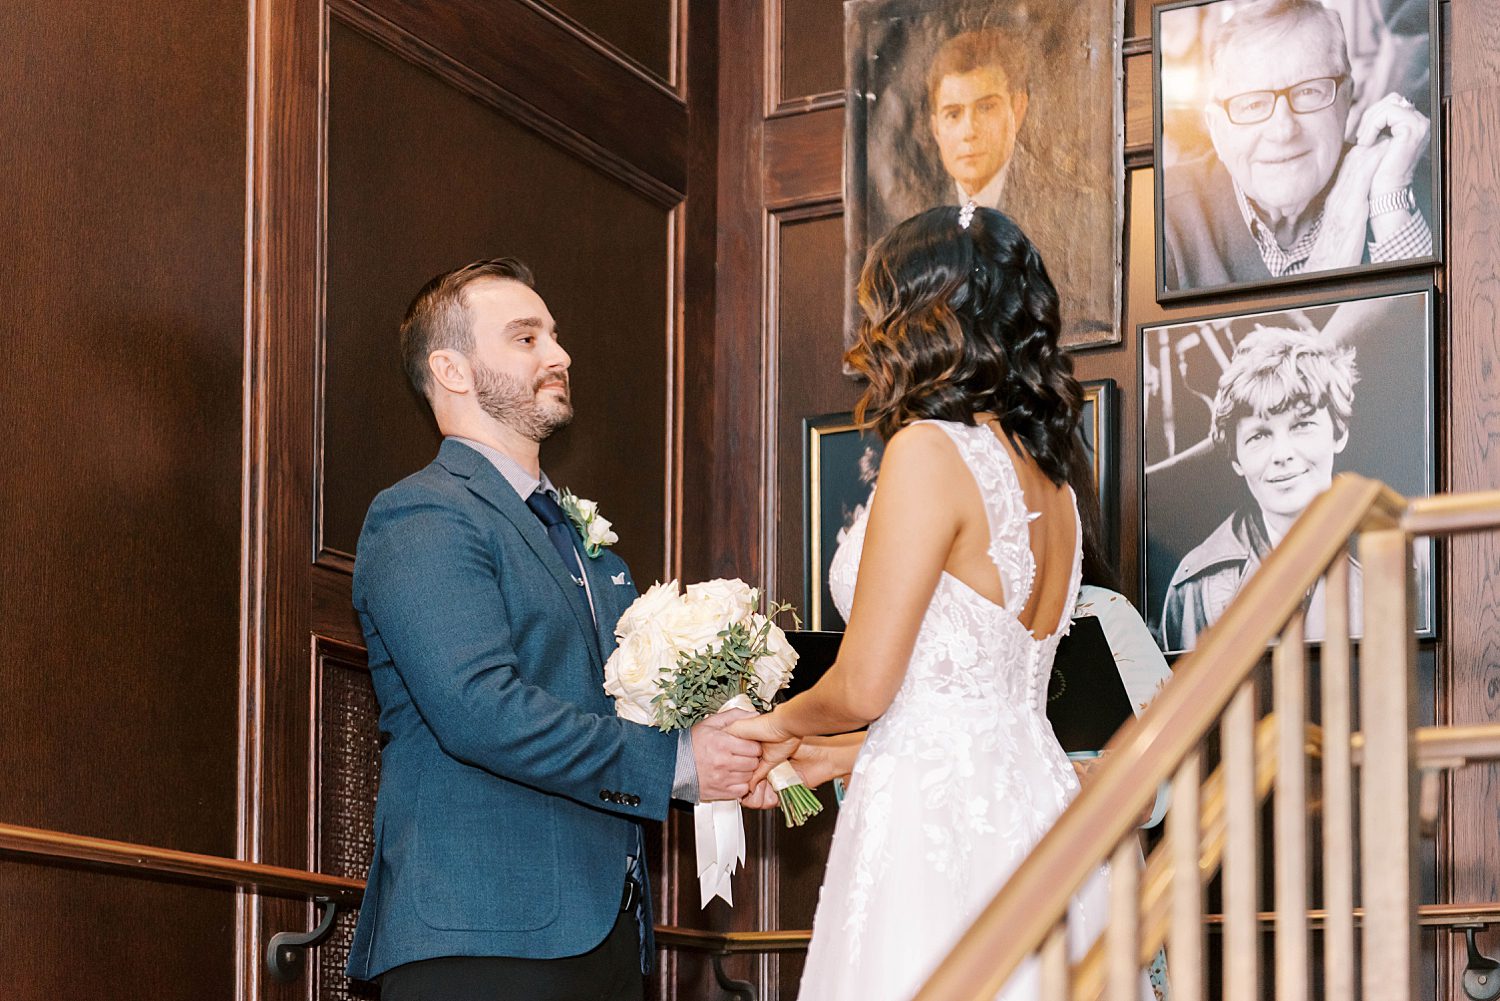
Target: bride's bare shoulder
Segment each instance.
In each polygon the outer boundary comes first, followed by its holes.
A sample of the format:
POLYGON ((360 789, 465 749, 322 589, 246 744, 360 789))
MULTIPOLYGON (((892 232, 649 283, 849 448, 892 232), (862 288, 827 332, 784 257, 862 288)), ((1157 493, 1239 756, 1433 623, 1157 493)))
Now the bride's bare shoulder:
POLYGON ((957 448, 946 432, 934 424, 926 422, 907 424, 895 433, 886 443, 881 462, 881 480, 882 490, 893 472, 898 476, 913 474, 929 474, 961 463, 957 448))

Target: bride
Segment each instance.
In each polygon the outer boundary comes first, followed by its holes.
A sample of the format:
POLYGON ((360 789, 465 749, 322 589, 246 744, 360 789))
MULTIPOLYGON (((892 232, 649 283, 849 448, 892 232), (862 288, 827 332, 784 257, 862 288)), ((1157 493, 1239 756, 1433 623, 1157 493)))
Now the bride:
MULTIPOLYGON (((866 319, 845 360, 869 381, 855 415, 887 440, 876 492, 841 544, 829 569, 830 593, 849 625, 836 662, 815 687, 763 716, 736 722, 731 732, 766 743, 764 768, 793 754, 813 782, 852 770, 820 896, 800 994, 802 1001, 910 999, 1078 791, 1079 782, 1043 711, 1053 656, 1078 592, 1085 531, 1098 525, 1095 506, 1083 520, 1070 481, 1088 468, 1077 433, 1082 392, 1058 343, 1058 296, 1034 247, 1008 216, 971 205, 931 209, 898 225, 871 250, 857 290, 866 319)), ((1100 932, 1108 914, 1099 879, 1074 905, 1070 923, 1079 952, 1100 932)), ((1019 1001, 1039 998, 1035 962, 1013 976, 999 997, 1019 1001)), ((747 803, 771 795, 758 788, 747 803)))

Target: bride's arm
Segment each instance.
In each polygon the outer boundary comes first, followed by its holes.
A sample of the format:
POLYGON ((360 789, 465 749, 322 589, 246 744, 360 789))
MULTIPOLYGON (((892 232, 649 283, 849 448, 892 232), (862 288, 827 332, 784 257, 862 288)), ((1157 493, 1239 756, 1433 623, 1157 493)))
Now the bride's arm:
MULTIPOLYGON (((786 702, 767 715, 735 722, 729 729, 736 734, 773 743, 809 735, 842 733, 863 727, 884 713, 901 685, 918 631, 960 528, 960 507, 951 485, 962 482, 964 468, 955 448, 941 429, 919 424, 900 430, 888 443, 869 517, 850 618, 836 661, 812 689, 786 702)), ((792 749, 784 747, 783 760, 792 749)))
POLYGON ((850 775, 865 738, 863 731, 822 737, 806 737, 790 759, 808 788, 815 788, 830 779, 850 775))

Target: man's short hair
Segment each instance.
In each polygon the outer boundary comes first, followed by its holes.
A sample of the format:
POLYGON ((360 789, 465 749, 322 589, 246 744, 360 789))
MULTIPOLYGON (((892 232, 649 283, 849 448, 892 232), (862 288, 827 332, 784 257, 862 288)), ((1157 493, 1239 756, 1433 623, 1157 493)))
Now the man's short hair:
POLYGON ((1008 89, 1012 95, 1025 93, 1029 84, 1029 56, 1027 47, 1022 37, 1002 28, 984 28, 958 34, 945 41, 935 55, 928 69, 927 90, 930 113, 936 113, 938 89, 943 79, 951 75, 960 75, 995 65, 1005 73, 1008 89))
POLYGON ((1353 348, 1337 345, 1321 335, 1293 329, 1267 327, 1253 331, 1239 342, 1229 365, 1220 378, 1213 405, 1212 438, 1217 447, 1232 449, 1235 426, 1241 417, 1276 415, 1297 406, 1313 411, 1327 407, 1336 437, 1345 433, 1352 415, 1353 388, 1358 379, 1353 348))
POLYGON ((1351 72, 1346 37, 1340 15, 1316 0, 1258 0, 1240 8, 1213 33, 1208 50, 1210 72, 1216 71, 1222 52, 1252 38, 1262 38, 1271 45, 1302 36, 1310 30, 1323 32, 1340 74, 1347 75, 1351 72))
POLYGON ((425 397, 431 400, 431 380, 428 358, 432 352, 440 350, 473 351, 474 341, 466 291, 471 285, 484 280, 510 280, 532 287, 534 279, 529 266, 514 258, 503 257, 477 261, 434 277, 425 284, 409 305, 400 327, 400 346, 404 368, 412 385, 425 397))

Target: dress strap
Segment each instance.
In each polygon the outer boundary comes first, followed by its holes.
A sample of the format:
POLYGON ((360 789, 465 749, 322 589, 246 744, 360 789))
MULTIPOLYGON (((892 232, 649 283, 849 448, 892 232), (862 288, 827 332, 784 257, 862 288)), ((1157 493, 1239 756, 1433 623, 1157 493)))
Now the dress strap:
POLYGON ((1029 601, 1035 578, 1035 561, 1030 548, 1030 522, 1040 515, 1029 510, 1009 451, 987 425, 967 425, 948 421, 928 420, 919 423, 930 423, 942 429, 953 442, 978 487, 990 529, 989 555, 997 570, 1004 592, 1006 610, 1017 617, 1029 601))

